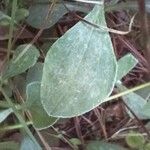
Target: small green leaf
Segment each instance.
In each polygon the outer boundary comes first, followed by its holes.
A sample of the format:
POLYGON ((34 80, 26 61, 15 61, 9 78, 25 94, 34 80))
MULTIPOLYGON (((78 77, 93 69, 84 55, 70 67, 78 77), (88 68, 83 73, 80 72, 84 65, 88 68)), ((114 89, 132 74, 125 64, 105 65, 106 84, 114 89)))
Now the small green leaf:
POLYGON ((133 133, 129 133, 126 137, 126 141, 128 145, 132 148, 141 149, 143 149, 145 141, 144 136, 142 134, 138 133, 131 132, 133 133))
POLYGON ((29 11, 27 9, 21 8, 17 10, 16 13, 15 20, 18 22, 25 19, 25 18, 29 16, 29 11))
POLYGON ((137 91, 135 92, 146 100, 149 101, 150 101, 150 85, 149 87, 143 88, 137 91))
POLYGON ((150 118, 150 101, 148 101, 144 106, 142 109, 142 111, 141 111, 143 115, 148 117, 149 120, 150 118))
POLYGON ((82 144, 80 140, 77 138, 72 138, 69 140, 73 145, 77 146, 82 144))
POLYGON ((15 142, 11 141, 6 141, 8 142, 1 142, 0 145, 0 150, 19 150, 19 144, 15 142))
POLYGON ((0 123, 4 121, 13 111, 10 107, 9 109, 1 110, 0 113, 0 123))
POLYGON ((48 115, 43 108, 40 100, 40 82, 33 82, 29 84, 28 83, 26 94, 27 92, 27 99, 26 104, 28 109, 29 109, 32 116, 33 125, 38 129, 41 130, 45 128, 47 128, 54 124, 58 119, 53 117, 48 116, 48 115))
POLYGON ((126 149, 116 144, 113 144, 101 141, 92 141, 86 146, 86 150, 126 150, 126 149))
POLYGON ((38 81, 41 82, 43 71, 43 63, 39 63, 39 62, 34 65, 34 66, 29 69, 27 75, 26 80, 26 84, 28 84, 32 82, 38 81))
POLYGON ((117 81, 121 80, 128 72, 129 74, 129 70, 130 72, 135 66, 138 62, 138 61, 132 54, 128 54, 126 55, 120 59, 119 58, 118 64, 118 68, 117 81))
POLYGON ((42 149, 38 143, 34 143, 28 136, 24 136, 23 141, 22 139, 20 150, 42 150, 42 149))
MULTIPOLYGON (((90 25, 83 22, 79 22, 73 27, 69 30, 60 38, 52 45, 45 59, 41 87, 41 100, 45 110, 50 116, 66 118, 72 117, 76 116, 81 115, 93 109, 105 101, 105 100, 111 93, 115 83, 116 83, 117 67, 116 57, 115 57, 110 37, 108 32, 103 30, 98 29, 90 25)), ((106 27, 103 5, 96 6, 85 18, 85 19, 91 22, 100 26, 106 27)))
POLYGON ((12 77, 21 73, 22 73, 35 64, 39 56, 39 52, 36 48, 35 46, 27 44, 23 44, 25 45, 20 45, 15 51, 13 58, 10 62, 6 71, 3 78, 5 79, 8 78, 12 77))
MULTIPOLYGON (((130 93, 126 95, 122 96, 124 102, 129 106, 130 106, 130 107, 137 117, 141 119, 148 119, 146 115, 145 114, 144 116, 142 111, 144 106, 147 102, 147 101, 137 94, 133 92, 131 93, 130 93)), ((126 91, 128 90, 125 86, 121 85, 117 85, 118 88, 120 92, 126 91)), ((134 117, 127 108, 127 113, 129 114, 131 118, 135 118, 134 117)))

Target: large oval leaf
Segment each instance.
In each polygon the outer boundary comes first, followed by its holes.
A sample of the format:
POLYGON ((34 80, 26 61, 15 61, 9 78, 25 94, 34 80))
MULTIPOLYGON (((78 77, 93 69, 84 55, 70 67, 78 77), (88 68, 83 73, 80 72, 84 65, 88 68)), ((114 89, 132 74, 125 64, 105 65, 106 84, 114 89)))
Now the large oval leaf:
MULTIPOLYGON (((113 52, 113 49, 110 37, 107 31, 101 30, 83 22, 79 22, 52 45, 46 57, 44 65, 42 81, 41 86, 41 97, 42 103, 45 109, 50 116, 60 117, 64 118, 76 116, 83 114, 91 110, 96 107, 100 104, 105 101, 104 99, 110 95, 114 86, 116 79, 117 66, 116 59, 113 52)), ((101 26, 106 26, 105 18, 104 13, 103 6, 96 6, 89 14, 85 19, 93 23, 97 24, 101 26)))

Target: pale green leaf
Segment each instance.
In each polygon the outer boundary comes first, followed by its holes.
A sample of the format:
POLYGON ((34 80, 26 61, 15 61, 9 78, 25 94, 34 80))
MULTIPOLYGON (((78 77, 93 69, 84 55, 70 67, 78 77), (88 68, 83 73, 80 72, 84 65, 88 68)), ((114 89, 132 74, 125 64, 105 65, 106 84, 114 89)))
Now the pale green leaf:
POLYGON ((86 146, 86 150, 128 150, 116 144, 113 144, 101 141, 92 141, 86 146))
POLYGON ((138 62, 138 61, 132 54, 128 54, 126 55, 120 59, 118 61, 118 70, 117 77, 117 81, 121 80, 124 76, 132 70, 138 62))
POLYGON ((8 67, 4 75, 4 78, 9 78, 24 72, 25 71, 29 68, 33 66, 36 62, 39 56, 39 52, 36 47, 32 45, 24 44, 25 45, 21 45, 16 49, 12 59, 9 63, 8 67), (26 51, 26 49, 28 46, 29 48, 26 51))
MULTIPOLYGON (((50 3, 46 3, 42 2, 43 3, 39 3, 35 4, 29 8, 29 16, 26 20, 28 24, 35 28, 49 28, 58 22, 58 20, 64 16, 68 11, 64 6, 64 5, 60 3, 56 4, 55 5, 51 11, 51 13, 47 13, 50 11, 50 3), (45 22, 45 18, 47 18, 46 23, 45 22), (47 16, 48 14, 48 18, 47 16)), ((71 4, 66 4, 69 9, 71 10, 82 11, 82 12, 89 11, 85 8, 80 6, 81 5, 71 4)))
POLYGON ((40 62, 37 63, 32 67, 29 69, 27 75, 26 80, 26 84, 28 84, 32 82, 37 81, 41 82, 43 70, 43 63, 38 63, 40 62))
POLYGON ((4 121, 13 111, 10 107, 9 109, 1 110, 0 113, 0 123, 4 121))
MULTIPOLYGON (((66 118, 81 115, 93 109, 105 101, 105 100, 111 93, 113 88, 116 81, 117 68, 117 64, 112 45, 110 37, 107 31, 101 30, 83 22, 79 22, 73 27, 69 30, 60 38, 52 45, 45 59, 41 87, 41 100, 44 107, 46 111, 50 116, 66 118)), ((87 20, 98 25, 106 27, 104 12, 102 4, 101 6, 97 6, 84 18, 87 20)))
POLYGON ((6 141, 8 142, 1 142, 0 145, 0 150, 19 150, 19 144, 15 142, 11 141, 6 141))
POLYGON ((56 118, 48 116, 48 115, 43 108, 43 107, 40 100, 40 82, 33 82, 29 84, 28 83, 26 94, 27 92, 27 99, 26 104, 28 109, 29 109, 32 116, 33 125, 38 129, 40 130, 46 128, 47 128, 55 123, 57 120, 56 118))
POLYGON ((150 101, 148 101, 144 106, 142 109, 142 111, 141 111, 143 115, 148 117, 149 120, 150 118, 150 101))
MULTIPOLYGON (((132 92, 128 94, 123 96, 122 97, 124 101, 132 110, 138 118, 143 119, 148 119, 146 115, 143 115, 142 111, 144 106, 145 104, 146 106, 147 101, 144 99, 139 95, 133 92, 132 92)), ((118 88, 120 92, 122 92, 128 90, 127 88, 122 85, 117 85, 118 88)), ((130 112, 128 109, 127 111, 130 116, 130 117, 134 118, 134 117, 130 112)))
POLYGON ((145 99, 145 100, 150 101, 150 85, 149 87, 143 88, 139 90, 136 91, 136 93, 145 99))
POLYGON ((24 135, 23 141, 22 139, 20 150, 42 150, 42 149, 38 143, 34 143, 30 138, 31 137, 25 136, 24 135))

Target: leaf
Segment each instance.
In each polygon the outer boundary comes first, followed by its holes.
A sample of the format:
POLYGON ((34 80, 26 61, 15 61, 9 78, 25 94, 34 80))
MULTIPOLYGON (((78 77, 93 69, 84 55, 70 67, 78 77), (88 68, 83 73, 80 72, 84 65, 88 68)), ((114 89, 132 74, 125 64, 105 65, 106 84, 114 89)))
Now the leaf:
MULTIPOLYGON (((125 103, 129 106, 130 106, 130 107, 137 117, 141 119, 148 119, 147 116, 143 115, 142 111, 144 106, 147 102, 147 101, 140 96, 133 92, 131 93, 130 93, 126 95, 122 96, 123 99, 125 103)), ((122 92, 128 90, 127 88, 122 85, 117 85, 117 86, 119 90, 120 91, 122 92)), ((130 113, 131 112, 127 110, 127 111, 131 118, 134 118, 134 116, 130 113)))
POLYGON ((43 71, 43 63, 39 63, 39 62, 34 65, 34 66, 30 68, 27 74, 26 83, 27 84, 28 84, 32 82, 37 81, 41 82, 43 71))
POLYGON ((147 117, 149 120, 150 118, 150 101, 148 101, 144 106, 142 109, 142 111, 141 111, 143 115, 147 117))
POLYGON ((24 138, 21 143, 21 147, 20 150, 42 150, 42 148, 37 144, 39 143, 34 143, 28 136, 24 136, 24 138))
POLYGON ((81 139, 75 138, 71 138, 69 141, 75 146, 81 145, 82 144, 80 140, 81 139))
POLYGON ((144 150, 150 150, 150 143, 148 143, 144 146, 144 150))
POLYGON ((143 149, 145 141, 144 136, 142 134, 138 133, 130 132, 132 133, 129 133, 126 137, 126 141, 128 145, 132 148, 141 149, 143 149))
POLYGON ((0 12, 0 25, 3 26, 8 26, 10 24, 11 18, 5 14, 1 11, 0 12))
POLYGON ((19 144, 15 142, 11 141, 7 141, 9 142, 0 142, 0 150, 19 150, 19 144))
MULTIPOLYGON (((45 59, 41 87, 41 100, 45 110, 50 116, 66 118, 72 117, 76 116, 81 115, 93 109, 102 103, 105 102, 105 98, 109 96, 113 88, 116 81, 117 68, 117 64, 112 45, 110 37, 107 31, 103 31, 83 22, 79 22, 73 27, 69 30, 60 38, 52 45, 45 59)), ((106 26, 104 12, 102 4, 101 6, 96 6, 91 13, 84 18, 93 23, 97 24, 101 26, 106 26)))
POLYGON ((126 150, 126 149, 116 144, 107 143, 102 141, 92 141, 86 146, 86 150, 126 150))
POLYGON ((26 104, 28 109, 29 109, 32 116, 33 125, 38 129, 41 130, 45 128, 47 128, 54 124, 57 120, 57 118, 55 118, 48 116, 48 115, 43 108, 40 100, 40 82, 33 82, 29 84, 28 83, 26 94, 27 92, 27 99, 26 104))
POLYGON ((120 59, 119 58, 118 65, 118 70, 117 77, 117 81, 121 80, 124 76, 132 70, 138 62, 138 61, 132 54, 128 54, 126 55, 120 59))
POLYGON ((22 73, 35 64, 39 56, 39 52, 36 48, 35 46, 27 44, 23 44, 25 45, 20 45, 16 50, 14 54, 13 59, 11 60, 5 73, 4 76, 5 79, 8 78, 12 77, 21 73, 22 73))
MULTIPOLYGON (((60 3, 59 5, 59 3, 55 4, 54 8, 53 8, 51 13, 49 13, 49 15, 48 14, 50 8, 50 4, 49 2, 47 3, 42 2, 40 3, 36 3, 32 6, 29 9, 29 16, 26 20, 28 24, 35 28, 46 28, 44 29, 49 28, 58 22, 59 19, 63 17, 67 12, 68 14, 68 10, 64 7, 64 5, 60 3), (47 15, 48 16, 46 20, 47 20, 45 24, 45 19, 47 15)), ((76 4, 70 5, 72 4, 66 4, 69 9, 72 10, 81 11, 85 12, 83 11, 88 11, 86 7, 86 9, 82 7, 79 5, 74 5, 76 4)))
POLYGON ((149 101, 150 101, 150 85, 149 87, 143 88, 139 90, 136 91, 136 93, 146 100, 149 101))
POLYGON ((25 18, 29 16, 29 11, 28 10, 24 8, 19 8, 21 9, 17 9, 16 13, 15 20, 18 22, 25 19, 25 18))
POLYGON ((0 123, 4 121, 13 111, 10 107, 9 109, 1 110, 0 113, 0 123))

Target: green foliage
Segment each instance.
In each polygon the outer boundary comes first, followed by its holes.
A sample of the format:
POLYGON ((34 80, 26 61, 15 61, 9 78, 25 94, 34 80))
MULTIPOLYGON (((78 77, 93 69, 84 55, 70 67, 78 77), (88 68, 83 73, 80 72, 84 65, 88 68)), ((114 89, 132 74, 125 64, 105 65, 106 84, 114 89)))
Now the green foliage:
POLYGON ((138 61, 132 54, 128 54, 126 55, 119 60, 118 63, 118 70, 117 77, 117 81, 121 80, 128 72, 129 74, 129 70, 130 72, 135 66, 138 62, 138 61))
MULTIPOLYGON (((5 91, 8 87, 2 92, 4 97, 12 108, 4 109, 0 110, 0 123, 4 121, 13 111, 21 123, 23 127, 30 137, 25 136, 21 144, 21 150, 31 149, 32 150, 41 150, 40 145, 36 142, 25 121, 19 113, 18 108, 22 110, 22 112, 29 111, 31 115, 31 120, 34 126, 37 130, 41 130, 53 125, 57 121, 59 117, 64 118, 74 117, 85 113, 93 109, 102 103, 106 102, 116 84, 120 92, 128 89, 120 84, 119 86, 120 81, 138 62, 135 57, 130 54, 126 55, 117 62, 114 54, 111 40, 108 31, 93 26, 87 23, 80 21, 53 44, 46 56, 44 63, 37 62, 38 58, 40 55, 38 50, 34 45, 26 44, 18 46, 14 52, 13 57, 10 61, 3 75, 3 80, 15 77, 12 83, 15 85, 25 102, 25 108, 22 104, 17 107, 16 108, 9 97, 12 97, 12 90, 9 89, 11 93, 5 91), (24 73, 26 80, 26 84, 24 79, 20 81, 20 76, 17 75, 24 73), (23 89, 24 85, 26 86, 25 93, 23 89), (26 69, 29 72, 25 73, 26 69), (19 79, 16 82, 15 78, 19 79)), ((11 6, 5 13, 0 10, 0 26, 10 26, 12 29, 9 35, 10 43, 7 49, 11 50, 11 37, 13 37, 13 31, 15 28, 13 24, 17 25, 27 17, 26 22, 34 28, 50 28, 59 21, 68 11, 63 4, 58 1, 57 2, 51 12, 49 12, 49 7, 51 3, 49 0, 33 0, 34 3, 29 10, 25 9, 23 0, 20 0, 18 6, 14 4, 14 15, 8 16, 11 6)), ((123 100, 128 104, 139 118, 144 119, 150 119, 150 102, 146 103, 150 92, 148 88, 148 96, 143 89, 144 97, 138 93, 133 93, 123 96, 123 100)), ((98 5, 84 18, 88 21, 99 26, 100 27, 107 28, 104 10, 104 5, 98 5)), ((150 146, 141 134, 136 133, 136 134, 131 133, 126 137, 126 141, 130 148, 149 150, 150 146)), ((108 143, 101 141, 91 141, 87 146, 87 150, 125 150, 125 148, 115 144, 108 143)), ((68 3, 67 1, 66 5, 69 9, 86 13, 91 9, 89 8, 83 7, 77 3, 68 3)), ((17 143, 11 142, 0 143, 0 149, 19 149, 17 143)), ((68 141, 76 148, 81 145, 81 141, 76 138, 72 138, 68 141)), ((113 0, 111 4, 115 6, 119 0, 113 0)), ((6 4, 13 5, 12 1, 7 0, 6 4)), ((5 87, 2 82, 3 90, 5 87)), ((128 112, 131 117, 133 116, 128 112)))
POLYGON ((42 150, 42 149, 38 144, 33 142, 30 138, 31 137, 29 137, 26 135, 25 135, 21 143, 21 145, 20 150, 42 150))
POLYGON ((150 143, 148 143, 144 146, 144 150, 150 150, 150 143))
POLYGON ((22 73, 35 64, 39 56, 39 53, 35 46, 27 44, 22 45, 18 46, 14 53, 13 58, 8 65, 8 69, 7 67, 6 71, 3 76, 5 76, 2 78, 6 79, 17 75, 22 73))
MULTIPOLYGON (((68 11, 62 3, 60 3, 54 4, 54 7, 53 7, 51 12, 49 12, 50 6, 50 2, 47 3, 47 1, 36 1, 34 5, 29 8, 29 16, 26 21, 27 21, 28 24, 35 28, 49 28, 51 27, 58 22, 58 20, 64 16, 68 11)), ((80 11, 84 12, 87 11, 86 8, 83 7, 79 5, 69 3, 65 5, 72 11, 74 10, 76 11, 80 11)))
POLYGON ((7 141, 9 142, 0 142, 0 150, 19 150, 19 144, 15 142, 11 141, 7 141))
MULTIPOLYGON (((130 107, 137 117, 141 119, 150 119, 145 115, 143 114, 143 110, 142 112, 144 106, 147 105, 147 101, 144 99, 139 95, 133 92, 132 92, 128 94, 123 96, 122 97, 125 103, 129 106, 130 106, 130 107)), ((128 89, 122 85, 120 85, 118 84, 117 86, 120 92, 126 91, 128 89)), ((131 112, 127 110, 127 111, 131 118, 134 118, 134 116, 130 113, 131 112)))
POLYGON ((80 140, 77 138, 71 138, 69 141, 75 146, 81 145, 82 144, 80 140))
POLYGON ((44 109, 43 109, 40 99, 40 82, 33 82, 29 84, 28 83, 26 94, 27 92, 27 96, 26 105, 30 112, 32 116, 33 125, 38 129, 40 130, 46 128, 47 128, 52 125, 57 121, 57 118, 55 118, 48 116, 44 109))
POLYGON ((146 103, 143 107, 142 111, 141 111, 143 115, 148 116, 146 117, 150 118, 150 101, 146 103))
POLYGON ((128 145, 132 148, 135 148, 141 150, 143 149, 145 142, 144 136, 141 135, 143 134, 133 132, 129 133, 126 137, 126 141, 128 145))
POLYGON ((126 149, 116 144, 107 143, 102 141, 92 141, 86 146, 86 150, 126 150, 126 149))
POLYGON ((13 111, 11 108, 7 108, 9 109, 1 110, 0 113, 0 123, 4 121, 13 111))
POLYGON ((19 8, 21 9, 17 9, 15 17, 15 20, 18 22, 23 20, 27 17, 29 16, 29 11, 28 10, 24 8, 19 8))
POLYGON ((0 26, 8 26, 10 24, 11 18, 5 14, 1 11, 0 12, 0 26))
POLYGON ((28 84, 32 82, 38 81, 41 82, 43 71, 43 63, 36 63, 34 66, 29 69, 27 75, 26 80, 26 84, 28 84))
MULTIPOLYGON (((50 116, 66 118, 80 115, 89 111, 104 102, 106 97, 110 95, 116 81, 117 68, 117 64, 115 56, 114 56, 112 44, 108 32, 98 29, 82 22, 79 22, 54 43, 51 47, 45 59, 42 79, 41 88, 41 100, 45 110, 50 116)), ((101 26, 106 26, 104 14, 103 6, 96 6, 93 10, 85 19, 93 23, 97 24, 101 26)))

